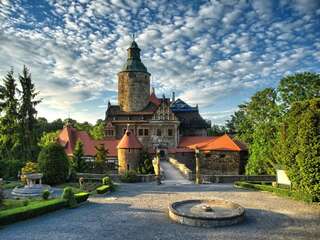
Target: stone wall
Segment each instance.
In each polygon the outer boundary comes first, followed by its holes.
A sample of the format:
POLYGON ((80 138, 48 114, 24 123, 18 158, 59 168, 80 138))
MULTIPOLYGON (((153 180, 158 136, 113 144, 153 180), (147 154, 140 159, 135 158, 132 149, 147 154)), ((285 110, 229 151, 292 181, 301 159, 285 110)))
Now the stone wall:
POLYGON ((141 150, 139 149, 118 149, 118 165, 119 163, 118 172, 120 174, 124 174, 125 172, 129 170, 136 169, 139 167, 139 163, 141 156, 141 150))
POLYGON ((238 175, 240 171, 240 153, 238 152, 226 151, 213 151, 206 153, 202 153, 203 155, 200 162, 201 162, 200 166, 201 174, 214 175, 238 175))
POLYGON ((176 159, 178 161, 183 164, 194 173, 195 171, 195 154, 193 152, 189 152, 183 153, 179 152, 181 153, 170 154, 169 157, 176 159))
POLYGON ((120 107, 123 111, 130 112, 141 111, 147 105, 149 101, 150 89, 150 74, 141 72, 120 72, 118 75, 118 102, 120 107))
POLYGON ((181 163, 175 159, 171 157, 169 157, 169 161, 176 169, 180 171, 180 172, 186 179, 191 180, 192 178, 192 172, 188 167, 187 168, 185 164, 181 163))

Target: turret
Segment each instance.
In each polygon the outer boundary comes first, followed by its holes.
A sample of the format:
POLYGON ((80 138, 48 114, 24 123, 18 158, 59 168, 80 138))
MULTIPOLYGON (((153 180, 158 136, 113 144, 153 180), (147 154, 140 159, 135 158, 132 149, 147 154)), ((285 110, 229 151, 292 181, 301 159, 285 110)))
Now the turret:
POLYGON ((118 173, 122 175, 123 174, 127 171, 130 170, 135 170, 139 167, 139 163, 141 155, 142 148, 143 146, 134 134, 130 131, 128 126, 127 129, 125 133, 119 143, 117 147, 118 155, 118 173))
POLYGON ((127 61, 120 72, 118 74, 118 102, 122 111, 128 112, 132 112, 141 111, 145 107, 146 107, 149 101, 150 89, 150 74, 147 69, 141 61, 140 54, 140 50, 136 42, 134 40, 128 50, 127 48, 128 56, 127 61))

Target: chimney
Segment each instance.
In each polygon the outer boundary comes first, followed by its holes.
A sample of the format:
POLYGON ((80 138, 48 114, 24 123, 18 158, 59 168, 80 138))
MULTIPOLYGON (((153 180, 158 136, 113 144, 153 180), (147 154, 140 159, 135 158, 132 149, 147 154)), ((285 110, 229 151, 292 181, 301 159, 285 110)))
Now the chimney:
POLYGON ((175 92, 172 92, 172 102, 175 102, 175 92))

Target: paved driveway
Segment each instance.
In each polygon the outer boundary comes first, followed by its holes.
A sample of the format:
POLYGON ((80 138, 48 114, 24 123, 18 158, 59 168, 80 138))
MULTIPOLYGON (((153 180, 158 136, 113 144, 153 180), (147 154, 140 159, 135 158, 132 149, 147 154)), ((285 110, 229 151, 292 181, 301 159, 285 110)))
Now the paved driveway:
POLYGON ((79 239, 83 240, 90 239, 94 240, 111 239, 143 239, 147 240, 152 239, 230 239, 234 240, 243 239, 320 239, 320 206, 310 205, 300 202, 274 196, 269 193, 265 193, 233 189, 232 185, 222 184, 205 185, 181 184, 171 182, 158 186, 153 183, 129 184, 123 184, 116 193, 102 197, 92 197, 89 202, 76 209, 65 209, 36 218, 10 225, 0 230, 0 240, 50 240, 79 239), (220 198, 234 201, 246 207, 246 220, 242 225, 212 229, 207 229, 185 226, 173 223, 169 220, 166 213, 169 202, 189 198, 220 198))

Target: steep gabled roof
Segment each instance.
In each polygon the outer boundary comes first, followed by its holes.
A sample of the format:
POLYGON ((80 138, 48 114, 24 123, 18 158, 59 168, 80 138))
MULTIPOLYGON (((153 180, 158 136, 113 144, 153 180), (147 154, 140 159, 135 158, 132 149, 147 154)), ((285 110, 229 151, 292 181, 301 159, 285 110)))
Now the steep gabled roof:
POLYGON ((142 149, 143 146, 137 138, 131 131, 132 130, 127 129, 125 133, 117 146, 118 149, 142 149))
POLYGON ((92 139, 86 131, 79 131, 76 129, 70 126, 65 126, 60 132, 58 136, 58 143, 60 143, 64 148, 67 155, 72 155, 77 141, 80 140, 83 144, 83 151, 85 156, 95 156, 96 154, 96 150, 95 146, 97 146, 101 144, 103 144, 108 151, 108 156, 111 157, 116 157, 117 155, 117 151, 116 147, 119 141, 119 140, 114 139, 96 140, 92 139))

